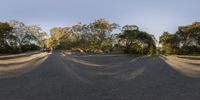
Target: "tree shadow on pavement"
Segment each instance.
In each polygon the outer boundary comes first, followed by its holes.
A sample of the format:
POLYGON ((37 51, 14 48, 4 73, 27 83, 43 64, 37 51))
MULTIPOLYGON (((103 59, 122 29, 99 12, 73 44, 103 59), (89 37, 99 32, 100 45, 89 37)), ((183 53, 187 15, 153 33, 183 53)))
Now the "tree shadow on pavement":
POLYGON ((177 56, 178 58, 182 58, 192 60, 196 60, 200 62, 200 57, 196 57, 188 56, 189 57, 185 56, 177 56))

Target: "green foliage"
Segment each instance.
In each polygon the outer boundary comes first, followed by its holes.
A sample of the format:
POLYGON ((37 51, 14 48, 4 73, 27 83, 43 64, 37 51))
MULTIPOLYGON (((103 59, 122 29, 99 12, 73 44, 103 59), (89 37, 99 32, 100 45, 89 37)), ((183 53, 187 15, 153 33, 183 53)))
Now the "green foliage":
POLYGON ((35 50, 39 50, 40 48, 40 47, 34 44, 24 44, 26 45, 22 45, 21 50, 22 48, 22 52, 32 51, 35 50))
POLYGON ((52 49, 56 47, 57 41, 53 38, 51 37, 45 41, 46 47, 52 49))
POLYGON ((110 35, 111 32, 118 27, 119 27, 118 25, 114 23, 110 23, 104 19, 98 19, 100 20, 96 20, 88 25, 79 23, 71 27, 59 28, 52 28, 51 31, 51 39, 52 37, 55 41, 56 40, 55 48, 60 49, 68 49, 81 48, 83 51, 92 53, 93 52, 102 52, 100 51, 106 52, 110 52, 112 47, 112 39, 110 35))
POLYGON ((75 51, 87 52, 92 53, 107 53, 112 52, 115 50, 120 50, 126 52, 124 53, 144 54, 154 54, 156 50, 155 41, 155 37, 145 32, 139 31, 139 27, 135 25, 125 25, 122 29, 122 33, 117 35, 110 34, 116 29, 119 29, 119 25, 115 23, 109 23, 107 20, 103 19, 99 19, 87 25, 79 23, 70 27, 59 28, 57 27, 51 29, 51 36, 49 44, 54 48, 59 49, 67 49, 75 51), (54 43, 53 45, 51 44, 54 43))
POLYGON ((36 43, 38 43, 38 45, 42 45, 42 41, 43 41, 46 34, 42 33, 40 27, 35 25, 30 26, 26 26, 24 23, 14 20, 12 20, 7 23, 1 23, 0 21, 0 53, 16 53, 25 52, 31 50, 35 50, 39 49, 36 43))
POLYGON ((180 48, 179 47, 180 43, 179 45, 180 40, 178 36, 175 34, 171 34, 167 32, 164 32, 160 37, 160 41, 159 42, 162 46, 161 52, 167 54, 175 54, 179 52, 177 52, 180 48))
POLYGON ((185 55, 190 54, 200 54, 200 47, 198 46, 193 45, 191 46, 183 46, 181 49, 180 54, 187 54, 185 55))
POLYGON ((37 38, 37 43, 41 48, 45 48, 46 46, 46 38, 44 38, 48 35, 47 34, 46 32, 39 32, 37 38))
MULTIPOLYGON (((111 23, 104 19, 98 19, 91 23, 87 24, 83 24, 79 23, 70 27, 63 27, 65 28, 57 27, 50 29, 51 34, 50 38, 46 39, 47 33, 41 32, 41 28, 36 25, 26 25, 22 22, 16 21, 17 20, 12 20, 7 23, 0 23, 0 53, 16 53, 39 49, 39 47, 45 47, 55 49, 66 49, 83 52, 96 53, 105 53, 114 52, 115 50, 120 51, 124 51, 125 53, 140 54, 156 54, 156 40, 154 36, 146 32, 140 31, 138 26, 134 25, 126 25, 121 29, 121 33, 117 34, 112 34, 113 30, 120 29, 119 25, 115 23, 111 23)), ((164 54, 200 54, 200 22, 195 22, 190 25, 184 26, 180 26, 175 34, 172 34, 165 32, 159 37, 161 46, 158 51, 164 54)))
POLYGON ((119 34, 118 36, 120 43, 120 45, 124 47, 124 51, 125 53, 142 54, 154 54, 156 49, 154 37, 151 35, 145 32, 141 31, 139 31, 139 29, 135 26, 132 26, 137 28, 125 28, 128 29, 132 29, 130 30, 123 30, 123 33, 119 34))
POLYGON ((170 34, 166 32, 160 37, 160 42, 162 46, 161 50, 162 48, 163 53, 168 54, 199 54, 200 52, 200 22, 194 22, 192 25, 182 26, 179 27, 177 32, 174 34, 170 34))
POLYGON ((10 42, 13 38, 13 36, 9 33, 12 31, 12 27, 10 27, 8 23, 1 23, 0 21, 0 53, 11 52, 7 50, 9 49, 7 48, 11 48, 11 47, 8 42, 9 40, 10 42))

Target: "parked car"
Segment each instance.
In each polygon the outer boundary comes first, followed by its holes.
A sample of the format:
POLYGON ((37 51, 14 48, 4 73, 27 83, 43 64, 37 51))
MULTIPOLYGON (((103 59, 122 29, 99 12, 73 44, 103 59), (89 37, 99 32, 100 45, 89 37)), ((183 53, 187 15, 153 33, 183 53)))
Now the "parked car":
POLYGON ((49 52, 52 51, 48 48, 42 48, 41 51, 44 52, 49 52))

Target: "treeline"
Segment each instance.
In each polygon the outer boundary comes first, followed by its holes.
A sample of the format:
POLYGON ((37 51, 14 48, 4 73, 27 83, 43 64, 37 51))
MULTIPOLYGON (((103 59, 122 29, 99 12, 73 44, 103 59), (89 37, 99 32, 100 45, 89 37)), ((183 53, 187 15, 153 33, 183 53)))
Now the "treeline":
POLYGON ((179 27, 177 32, 173 33, 175 34, 171 34, 168 32, 164 32, 160 37, 160 41, 159 41, 162 46, 160 52, 164 54, 200 54, 200 22, 195 22, 191 24, 193 25, 181 26, 179 27))
POLYGON ((41 32, 41 28, 39 26, 35 25, 26 25, 22 22, 14 20, 12 20, 8 22, 0 22, 0 54, 5 54, 17 53, 24 52, 32 50, 36 50, 45 45, 44 43, 45 37, 47 34, 45 32, 41 32))
POLYGON ((86 24, 79 23, 75 25, 68 27, 55 27, 50 30, 50 35, 48 38, 46 33, 42 31, 40 27, 36 25, 26 25, 22 22, 17 21, 13 20, 4 23, 0 22, 0 53, 18 53, 32 50, 36 50, 40 48, 60 49, 91 53, 109 53, 114 52, 118 53, 141 54, 154 54, 158 53, 163 54, 200 54, 200 22, 195 22, 191 25, 183 26, 178 27, 178 31, 173 34, 169 33, 170 32, 165 32, 160 36, 159 41, 160 46, 157 47, 156 44, 157 42, 154 35, 148 33, 140 30, 138 26, 134 25, 126 25, 122 27, 115 23, 111 23, 104 19, 98 19, 93 22, 86 24))
POLYGON ((156 46, 155 44, 156 40, 154 36, 146 32, 140 31, 138 27, 135 25, 125 25, 124 27, 120 27, 119 25, 115 23, 111 23, 104 19, 98 19, 91 23, 87 24, 83 24, 79 23, 70 27, 62 27, 64 28, 58 27, 53 28, 49 31, 51 32, 51 36, 48 41, 47 46, 48 47, 52 47, 56 49, 66 49, 83 52, 94 53, 101 53, 120 52, 136 54, 154 54, 156 51, 156 46), (113 31, 115 31, 117 30, 121 33, 113 33, 113 31))
POLYGON ((115 23, 111 23, 108 21, 104 19, 98 19, 91 23, 87 24, 83 24, 79 23, 70 27, 56 27, 51 29, 51 38, 47 41, 50 41, 48 43, 49 47, 52 47, 56 49, 66 49, 83 52, 96 53, 105 53, 116 52, 138 54, 156 54, 154 53, 161 54, 200 54, 200 22, 195 22, 191 24, 193 25, 182 26, 178 27, 178 31, 173 34, 169 33, 170 32, 165 32, 160 36, 159 41, 157 48, 156 49, 156 45, 157 41, 153 35, 146 32, 140 31, 138 26, 134 25, 126 25, 122 27, 115 23), (114 32, 112 31, 116 32, 117 29, 117 33, 112 33, 114 32))

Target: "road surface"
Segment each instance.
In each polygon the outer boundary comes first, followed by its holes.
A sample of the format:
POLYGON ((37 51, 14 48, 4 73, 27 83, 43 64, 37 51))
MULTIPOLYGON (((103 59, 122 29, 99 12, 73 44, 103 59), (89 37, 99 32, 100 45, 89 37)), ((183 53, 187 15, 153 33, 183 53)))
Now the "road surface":
MULTIPOLYGON (((168 64, 164 58, 156 56, 154 57, 118 55, 93 55, 75 54, 69 55, 59 52, 55 52, 50 55, 37 66, 28 71, 26 71, 22 74, 16 75, 12 75, 12 77, 4 77, 0 79, 0 100, 200 100, 200 79, 197 77, 191 77, 180 72, 173 68, 173 64, 168 64)), ((26 65, 30 67, 33 65, 32 64, 26 65)), ((199 62, 199 59, 194 59, 198 62, 199 62)), ((197 63, 196 67, 200 66, 197 63)))

